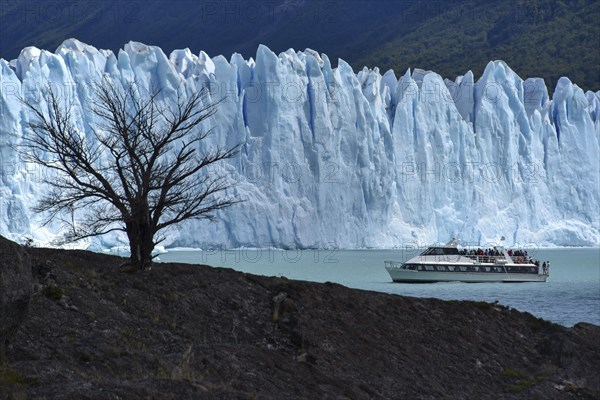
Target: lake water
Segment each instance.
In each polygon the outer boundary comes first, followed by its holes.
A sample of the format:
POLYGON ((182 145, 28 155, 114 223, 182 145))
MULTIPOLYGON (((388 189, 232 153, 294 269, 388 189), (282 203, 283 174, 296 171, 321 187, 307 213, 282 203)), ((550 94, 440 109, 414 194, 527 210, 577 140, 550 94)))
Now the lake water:
POLYGON ((413 256, 415 251, 389 250, 291 250, 287 251, 267 249, 213 250, 208 251, 172 250, 160 256, 160 261, 190 263, 229 267, 239 271, 268 276, 282 276, 292 279, 320 282, 330 281, 354 288, 417 297, 430 297, 448 300, 473 300, 493 302, 497 301, 502 304, 566 326, 572 326, 580 321, 600 325, 600 249, 562 249, 541 249, 534 251, 533 258, 551 261, 550 278, 547 283, 451 283, 409 284, 393 283, 384 267, 384 260, 402 261, 413 256))

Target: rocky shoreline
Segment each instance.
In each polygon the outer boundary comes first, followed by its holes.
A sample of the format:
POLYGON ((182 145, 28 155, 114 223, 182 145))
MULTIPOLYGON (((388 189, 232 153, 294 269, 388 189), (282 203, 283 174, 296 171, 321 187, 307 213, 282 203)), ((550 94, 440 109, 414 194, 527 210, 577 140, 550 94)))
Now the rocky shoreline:
POLYGON ((120 270, 121 258, 88 252, 20 247, 0 237, 0 343, 6 343, 4 355, 0 345, 0 400, 47 399, 363 399, 600 399, 600 327, 581 323, 569 329, 500 305, 480 302, 419 299, 351 289, 335 284, 320 284, 245 274, 228 269, 178 264, 157 264, 149 271, 132 273, 120 270))

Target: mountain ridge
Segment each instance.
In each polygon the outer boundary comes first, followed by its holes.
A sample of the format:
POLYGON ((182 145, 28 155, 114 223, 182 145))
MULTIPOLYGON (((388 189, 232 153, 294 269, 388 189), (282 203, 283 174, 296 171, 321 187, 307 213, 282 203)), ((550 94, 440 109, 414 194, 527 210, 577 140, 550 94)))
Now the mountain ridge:
POLYGON ((117 49, 130 39, 157 45, 169 52, 181 46, 191 48, 194 53, 204 50, 212 56, 239 52, 247 58, 255 55, 259 43, 264 43, 277 53, 293 48, 299 49, 312 48, 348 62, 357 72, 366 66, 403 72, 410 67, 434 70, 450 80, 471 70, 479 77, 490 59, 503 59, 523 77, 542 76, 552 91, 561 76, 568 76, 582 88, 596 91, 600 90, 600 23, 600 4, 592 0, 568 0, 556 2, 548 0, 522 1, 503 0, 491 2, 481 0, 434 2, 413 0, 399 1, 351 2, 287 1, 281 4, 246 1, 216 3, 211 1, 175 1, 121 2, 114 0, 102 2, 57 0, 51 3, 37 2, 3 2, 0 8, 0 58, 13 59, 26 46, 54 49, 67 37, 76 37, 99 48, 117 49))

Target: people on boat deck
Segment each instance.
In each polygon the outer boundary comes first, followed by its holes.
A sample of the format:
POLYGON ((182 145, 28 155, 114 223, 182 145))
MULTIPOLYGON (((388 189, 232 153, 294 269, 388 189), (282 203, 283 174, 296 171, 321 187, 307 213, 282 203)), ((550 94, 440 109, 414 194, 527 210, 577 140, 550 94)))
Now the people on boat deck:
POLYGON ((502 253, 496 249, 483 249, 479 248, 477 249, 470 249, 472 250, 463 249, 460 253, 461 255, 470 256, 486 256, 491 257, 493 256, 497 257, 502 256, 502 253))
POLYGON ((508 251, 509 256, 523 257, 527 257, 528 255, 526 250, 518 250, 512 251, 514 250, 510 249, 508 251))
MULTIPOLYGON (((542 272, 543 270, 546 275, 549 268, 549 262, 544 262, 545 265, 541 265, 539 260, 535 260, 529 256, 526 250, 518 250, 508 249, 507 251, 508 255, 512 258, 515 263, 520 264, 534 264, 539 271, 540 265, 542 268, 542 272)), ((476 249, 470 249, 472 250, 464 249, 460 250, 460 254, 466 256, 498 257, 502 257, 503 255, 499 250, 491 248, 486 249, 478 248, 476 249)))
POLYGON ((543 274, 548 275, 549 273, 550 262, 548 261, 547 261, 542 264, 542 268, 543 274))

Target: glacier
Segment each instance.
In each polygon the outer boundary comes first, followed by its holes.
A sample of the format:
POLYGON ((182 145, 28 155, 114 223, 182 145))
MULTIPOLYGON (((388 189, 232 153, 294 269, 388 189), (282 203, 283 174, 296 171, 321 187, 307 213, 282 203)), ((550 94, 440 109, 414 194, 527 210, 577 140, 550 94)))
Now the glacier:
MULTIPOLYGON (((46 85, 50 85, 73 102, 75 123, 85 134, 94 125, 92 84, 105 76, 124 84, 134 81, 143 88, 163 87, 162 101, 167 101, 182 87, 191 92, 208 86, 210 101, 222 100, 217 113, 206 122, 215 131, 201 146, 244 144, 240 155, 210 172, 226 174, 233 184, 229 193, 246 201, 219 213, 216 224, 201 220, 187 222, 169 232, 164 246, 190 247, 363 248, 394 248, 410 243, 444 242, 458 234, 463 242, 483 244, 498 241, 504 235, 509 243, 548 246, 600 246, 599 184, 600 92, 584 91, 565 77, 559 80, 551 99, 542 78, 522 79, 502 61, 491 61, 477 82, 471 71, 451 81, 431 71, 409 70, 402 75, 365 68, 357 73, 341 59, 334 69, 328 56, 309 49, 276 54, 261 45, 254 59, 244 60, 241 55, 209 57, 206 53, 192 54, 189 49, 175 50, 168 57, 160 48, 136 42, 127 43, 117 54, 69 38, 54 53, 32 47, 24 48, 17 60, 0 60, 0 234, 21 242, 29 238, 42 245, 50 244, 63 227, 59 220, 43 226, 43 216, 32 213, 30 208, 47 188, 42 182, 46 172, 23 162, 16 150, 31 118, 18 98, 32 96, 43 103, 46 85)), ((113 234, 87 241, 84 246, 104 248, 123 245, 126 238, 113 234)))

